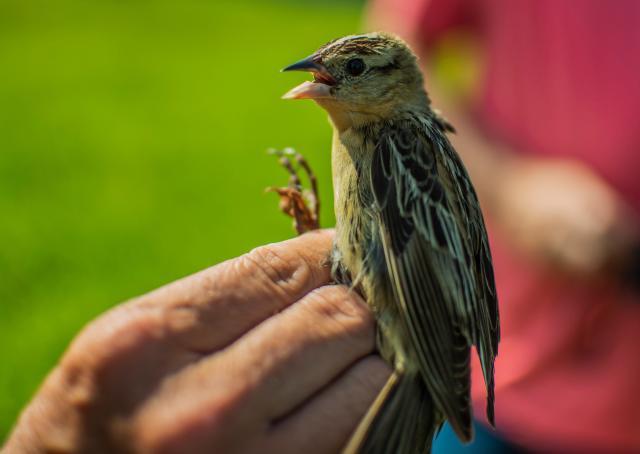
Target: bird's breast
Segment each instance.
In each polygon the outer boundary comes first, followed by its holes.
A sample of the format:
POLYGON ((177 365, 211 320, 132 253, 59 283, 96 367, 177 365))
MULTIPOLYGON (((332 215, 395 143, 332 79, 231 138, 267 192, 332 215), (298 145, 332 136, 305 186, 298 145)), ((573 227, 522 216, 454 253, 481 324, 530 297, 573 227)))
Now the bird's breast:
POLYGON ((372 208, 373 196, 370 185, 369 174, 374 151, 358 145, 365 143, 357 139, 342 140, 334 137, 332 157, 332 165, 334 189, 334 205, 336 220, 335 248, 340 265, 350 273, 352 283, 358 287, 376 317, 381 335, 378 339, 378 347, 383 357, 398 368, 406 369, 407 347, 408 341, 400 323, 386 262, 378 217, 372 208))
POLYGON ((332 155, 332 165, 334 189, 334 206, 336 221, 336 229, 335 244, 341 263, 349 272, 353 280, 366 285, 376 271, 372 251, 382 248, 376 230, 376 224, 368 206, 366 206, 366 193, 370 192, 369 184, 362 166, 366 164, 367 156, 356 155, 362 150, 350 150, 343 140, 334 137, 334 143, 332 155))
POLYGON ((334 206, 336 221, 336 227, 335 246, 339 253, 341 262, 349 271, 352 276, 357 275, 362 268, 362 258, 364 254, 362 240, 365 235, 366 223, 363 217, 364 211, 360 204, 357 196, 358 184, 358 179, 355 168, 349 159, 345 159, 342 152, 334 149, 333 160, 334 206))

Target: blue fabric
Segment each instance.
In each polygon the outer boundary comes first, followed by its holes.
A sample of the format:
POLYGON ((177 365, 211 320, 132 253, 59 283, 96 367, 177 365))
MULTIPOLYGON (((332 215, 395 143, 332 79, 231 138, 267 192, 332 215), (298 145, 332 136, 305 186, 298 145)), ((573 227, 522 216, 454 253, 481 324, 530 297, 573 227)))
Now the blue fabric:
POLYGON ((475 438, 469 445, 463 445, 459 440, 447 422, 441 431, 434 441, 432 449, 432 454, 524 454, 525 451, 511 444, 500 438, 496 432, 487 428, 480 424, 474 423, 475 438))

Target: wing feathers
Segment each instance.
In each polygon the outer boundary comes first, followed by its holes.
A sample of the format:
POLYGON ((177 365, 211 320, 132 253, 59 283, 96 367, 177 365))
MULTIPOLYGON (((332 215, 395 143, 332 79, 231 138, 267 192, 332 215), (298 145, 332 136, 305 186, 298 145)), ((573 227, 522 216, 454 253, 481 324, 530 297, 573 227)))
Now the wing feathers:
POLYGON ((421 374, 437 405, 449 419, 459 436, 466 440, 471 436, 470 377, 469 364, 471 343, 478 347, 488 391, 487 413, 493 421, 493 366, 499 335, 497 305, 490 254, 481 213, 467 174, 457 156, 437 127, 422 121, 392 125, 384 130, 374 152, 370 177, 375 209, 379 217, 386 259, 396 297, 413 345, 421 374))

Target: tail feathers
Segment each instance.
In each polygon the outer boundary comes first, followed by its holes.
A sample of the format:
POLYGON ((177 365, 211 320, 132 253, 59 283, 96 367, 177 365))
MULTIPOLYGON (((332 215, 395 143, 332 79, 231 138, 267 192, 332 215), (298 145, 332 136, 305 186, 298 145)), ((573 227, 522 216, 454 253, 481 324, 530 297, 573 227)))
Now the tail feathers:
POLYGON ((477 343, 476 346, 478 354, 481 364, 487 393, 486 402, 486 414, 488 422, 495 428, 495 415, 494 411, 495 397, 495 360, 496 354, 492 347, 486 344, 481 343, 477 343))
POLYGON ((485 345, 480 345, 477 349, 479 358, 480 358, 487 393, 486 402, 486 416, 488 421, 492 427, 495 427, 495 415, 494 411, 495 397, 495 367, 494 363, 495 359, 495 355, 492 350, 485 345))
POLYGON ((492 363, 491 367, 491 371, 488 378, 487 388, 487 392, 486 415, 488 420, 491 426, 495 428, 495 417, 494 408, 495 396, 494 389, 495 385, 494 378, 494 368, 492 363))
POLYGON ((402 374, 396 371, 392 375, 383 389, 356 430, 344 452, 351 454, 359 453, 374 454, 428 454, 431 450, 431 445, 434 434, 440 427, 442 419, 436 417, 437 413, 432 399, 426 388, 419 377, 402 374))

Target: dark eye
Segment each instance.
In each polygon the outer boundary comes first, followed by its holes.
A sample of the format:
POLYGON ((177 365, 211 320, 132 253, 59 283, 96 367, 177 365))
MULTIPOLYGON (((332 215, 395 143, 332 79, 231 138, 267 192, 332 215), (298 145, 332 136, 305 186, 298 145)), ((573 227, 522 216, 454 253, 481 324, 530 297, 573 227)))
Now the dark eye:
POLYGON ((354 58, 349 60, 346 64, 346 70, 350 75, 355 76, 362 74, 365 69, 365 64, 362 59, 358 58, 354 58))

